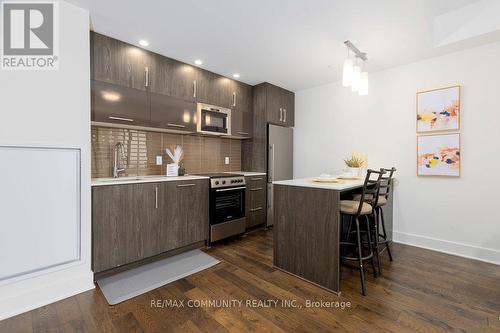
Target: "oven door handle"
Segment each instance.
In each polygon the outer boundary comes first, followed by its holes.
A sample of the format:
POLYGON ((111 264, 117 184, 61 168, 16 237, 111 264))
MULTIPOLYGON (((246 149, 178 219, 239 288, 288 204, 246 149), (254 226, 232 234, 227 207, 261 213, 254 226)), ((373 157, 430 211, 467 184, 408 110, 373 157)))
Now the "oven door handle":
POLYGON ((214 191, 219 192, 223 192, 235 190, 242 190, 247 188, 243 186, 243 187, 230 188, 222 189, 217 189, 214 191))

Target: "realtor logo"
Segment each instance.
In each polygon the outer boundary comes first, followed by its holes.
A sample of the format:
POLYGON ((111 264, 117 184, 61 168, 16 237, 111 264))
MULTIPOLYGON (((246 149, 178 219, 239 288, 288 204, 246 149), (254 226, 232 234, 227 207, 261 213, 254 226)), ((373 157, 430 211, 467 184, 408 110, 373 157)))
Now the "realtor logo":
POLYGON ((2 3, 2 51, 1 68, 12 70, 49 70, 58 68, 58 43, 57 8, 58 4, 55 2, 36 2, 32 3, 22 2, 11 2, 7 1, 2 3))

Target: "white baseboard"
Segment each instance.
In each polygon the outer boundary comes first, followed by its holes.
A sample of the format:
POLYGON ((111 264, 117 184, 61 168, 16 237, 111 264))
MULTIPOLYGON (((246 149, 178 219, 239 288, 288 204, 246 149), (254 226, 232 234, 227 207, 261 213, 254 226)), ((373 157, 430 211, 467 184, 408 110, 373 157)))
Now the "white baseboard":
POLYGON ((397 243, 401 243, 414 246, 463 257, 477 260, 498 265, 500 265, 500 251, 498 250, 486 248, 460 243, 424 236, 394 231, 393 234, 393 240, 397 243))
POLYGON ((0 294, 0 321, 17 315, 49 304, 95 288, 93 281, 93 275, 91 271, 85 272, 80 272, 69 273, 64 276, 58 276, 53 280, 49 282, 43 277, 23 281, 9 286, 1 286, 0 291, 6 291, 5 295, 0 294))

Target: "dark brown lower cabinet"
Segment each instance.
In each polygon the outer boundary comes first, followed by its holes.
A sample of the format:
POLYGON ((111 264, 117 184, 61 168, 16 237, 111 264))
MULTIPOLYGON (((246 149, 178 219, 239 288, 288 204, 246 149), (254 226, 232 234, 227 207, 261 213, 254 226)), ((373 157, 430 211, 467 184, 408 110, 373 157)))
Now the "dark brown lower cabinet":
POLYGON ((251 176, 245 177, 247 186, 246 193, 245 205, 246 209, 246 227, 249 228, 264 224, 266 221, 267 206, 266 203, 266 176, 251 176))
POLYGON ((93 269, 95 273, 114 268, 195 243, 206 240, 208 233, 208 180, 194 180, 192 181, 170 181, 158 183, 150 183, 102 186, 94 187, 92 192, 93 260, 93 269))

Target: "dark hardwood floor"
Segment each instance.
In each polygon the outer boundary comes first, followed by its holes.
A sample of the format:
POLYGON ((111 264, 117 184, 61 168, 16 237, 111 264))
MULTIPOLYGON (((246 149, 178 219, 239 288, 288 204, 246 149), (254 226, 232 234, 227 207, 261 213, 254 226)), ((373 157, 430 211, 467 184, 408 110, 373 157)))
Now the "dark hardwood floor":
POLYGON ((359 292, 359 276, 357 271, 343 269, 341 287, 342 293, 340 297, 273 268, 272 263, 272 231, 258 231, 238 240, 231 240, 206 251, 221 260, 221 264, 115 306, 108 306, 100 290, 96 289, 0 322, 0 332, 247 332, 458 332, 500 332, 500 267, 480 262, 394 243, 394 262, 390 263, 384 254, 383 276, 375 280, 371 274, 367 274, 367 297, 362 297, 359 292), (229 308, 215 307, 187 307, 188 300, 243 300, 243 305, 229 308), (307 301, 350 302, 351 307, 339 308, 314 308, 305 306, 307 301), (174 307, 156 308, 151 306, 151 300, 170 300, 185 301, 184 307, 174 307), (246 307, 246 300, 278 301, 278 306, 262 307, 246 307), (281 300, 296 301, 296 307, 287 307, 281 304, 281 300))

